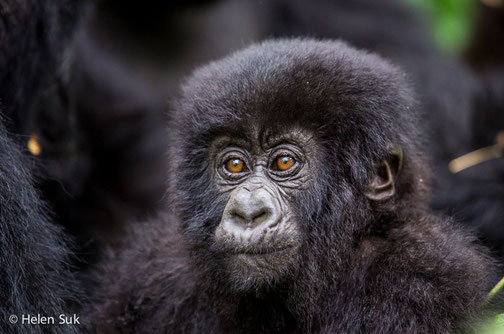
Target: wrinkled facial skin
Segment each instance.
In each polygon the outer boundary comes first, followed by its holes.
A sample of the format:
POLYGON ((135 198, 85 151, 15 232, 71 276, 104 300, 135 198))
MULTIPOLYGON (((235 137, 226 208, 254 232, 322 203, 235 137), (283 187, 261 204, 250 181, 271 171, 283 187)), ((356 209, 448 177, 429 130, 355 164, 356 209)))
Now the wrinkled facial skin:
POLYGON ((219 192, 228 198, 220 223, 215 232, 215 244, 222 256, 229 275, 234 281, 245 287, 258 286, 276 279, 281 279, 294 261, 301 242, 299 223, 295 221, 291 205, 293 197, 307 186, 311 178, 310 168, 315 158, 315 150, 312 136, 304 130, 292 130, 287 133, 270 135, 259 138, 258 134, 254 140, 246 140, 242 138, 220 137, 213 141, 211 148, 211 158, 213 166, 213 180, 219 192))

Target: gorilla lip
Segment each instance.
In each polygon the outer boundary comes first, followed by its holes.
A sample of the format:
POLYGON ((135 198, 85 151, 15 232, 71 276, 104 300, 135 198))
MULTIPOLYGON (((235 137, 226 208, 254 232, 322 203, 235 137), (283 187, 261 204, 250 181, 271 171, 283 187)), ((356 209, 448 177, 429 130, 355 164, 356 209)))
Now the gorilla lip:
POLYGON ((277 254, 289 251, 295 249, 296 247, 292 245, 287 246, 282 248, 272 249, 246 250, 235 252, 232 253, 235 255, 244 255, 259 256, 264 255, 277 254))

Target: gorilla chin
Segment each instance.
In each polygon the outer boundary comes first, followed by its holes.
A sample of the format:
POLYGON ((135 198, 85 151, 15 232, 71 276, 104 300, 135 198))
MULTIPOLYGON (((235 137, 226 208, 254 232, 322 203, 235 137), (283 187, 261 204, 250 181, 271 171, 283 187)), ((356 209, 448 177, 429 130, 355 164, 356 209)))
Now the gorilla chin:
POLYGON ((296 259, 300 245, 294 245, 282 249, 263 252, 229 253, 225 257, 224 263, 228 279, 230 280, 231 286, 235 291, 242 291, 259 290, 279 283, 286 277, 290 277, 295 268, 294 264, 298 262, 296 259))

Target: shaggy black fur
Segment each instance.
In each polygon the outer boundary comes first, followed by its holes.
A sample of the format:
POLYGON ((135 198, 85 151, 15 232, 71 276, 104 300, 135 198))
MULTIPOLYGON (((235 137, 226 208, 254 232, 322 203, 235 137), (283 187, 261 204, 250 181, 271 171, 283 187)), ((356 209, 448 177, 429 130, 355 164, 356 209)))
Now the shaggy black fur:
MULTIPOLYGON (((70 303, 74 305, 77 288, 69 269, 68 256, 70 252, 67 242, 70 238, 64 235, 61 229, 50 220, 48 208, 41 199, 40 193, 36 190, 34 174, 42 174, 37 167, 38 162, 28 157, 24 148, 31 133, 38 133, 47 123, 40 124, 38 120, 55 111, 51 108, 43 108, 44 101, 56 100, 67 101, 58 95, 62 79, 60 70, 80 12, 84 9, 82 1, 64 0, 51 1, 23 0, 17 1, 5 0, 0 2, 0 111, 2 115, 0 121, 0 300, 0 332, 5 333, 74 333, 77 329, 73 326, 53 325, 21 324, 23 315, 55 317, 57 323, 59 314, 71 314, 70 303), (18 317, 18 323, 12 325, 8 319, 12 314, 18 317)), ((68 114, 64 113, 58 119, 65 120, 68 114)), ((58 124, 52 124, 52 129, 58 128, 58 124)))
POLYGON ((102 284, 94 320, 95 329, 110 333, 442 333, 463 326, 462 321, 472 319, 489 288, 489 282, 493 279, 492 262, 472 236, 451 223, 430 213, 425 200, 428 174, 419 151, 416 114, 417 110, 407 83, 397 69, 379 58, 356 50, 340 42, 305 40, 279 40, 253 46, 198 70, 185 84, 182 97, 174 109, 175 123, 171 133, 173 144, 170 191, 173 196, 173 211, 134 232, 124 248, 117 251, 105 265, 101 280, 102 284), (288 132, 294 125, 313 132, 318 148, 310 185, 292 199, 296 222, 302 231, 302 244, 294 265, 283 279, 245 292, 232 289, 238 283, 228 276, 212 247, 215 229, 220 221, 227 195, 220 195, 212 181, 209 160, 209 144, 216 135, 231 134, 250 140, 251 128, 258 127, 260 133, 288 132), (393 144, 401 144, 405 157, 403 168, 396 182, 396 196, 382 202, 372 202, 363 195, 369 183, 369 173, 389 154, 388 149, 393 144))
POLYGON ((46 214, 47 208, 42 202, 34 186, 28 162, 16 143, 6 135, 5 127, 0 123, 0 298, 2 302, 0 308, 0 332, 5 333, 75 333, 76 329, 72 326, 55 325, 45 326, 21 324, 23 315, 39 315, 57 317, 62 313, 70 314, 70 309, 65 303, 73 300, 76 286, 68 268, 68 248, 61 229, 50 221, 46 214), (20 321, 16 324, 11 324, 8 318, 15 314, 20 321))

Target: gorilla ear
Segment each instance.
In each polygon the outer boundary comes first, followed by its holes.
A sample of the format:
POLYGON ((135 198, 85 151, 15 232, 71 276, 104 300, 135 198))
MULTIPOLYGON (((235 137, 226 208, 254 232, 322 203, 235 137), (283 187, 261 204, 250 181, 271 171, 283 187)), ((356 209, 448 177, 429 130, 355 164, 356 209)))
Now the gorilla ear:
POLYGON ((403 160, 403 153, 400 146, 396 145, 391 151, 387 159, 379 163, 374 171, 369 184, 368 189, 365 194, 370 200, 378 201, 385 200, 391 197, 395 194, 395 181, 401 169, 403 160))

